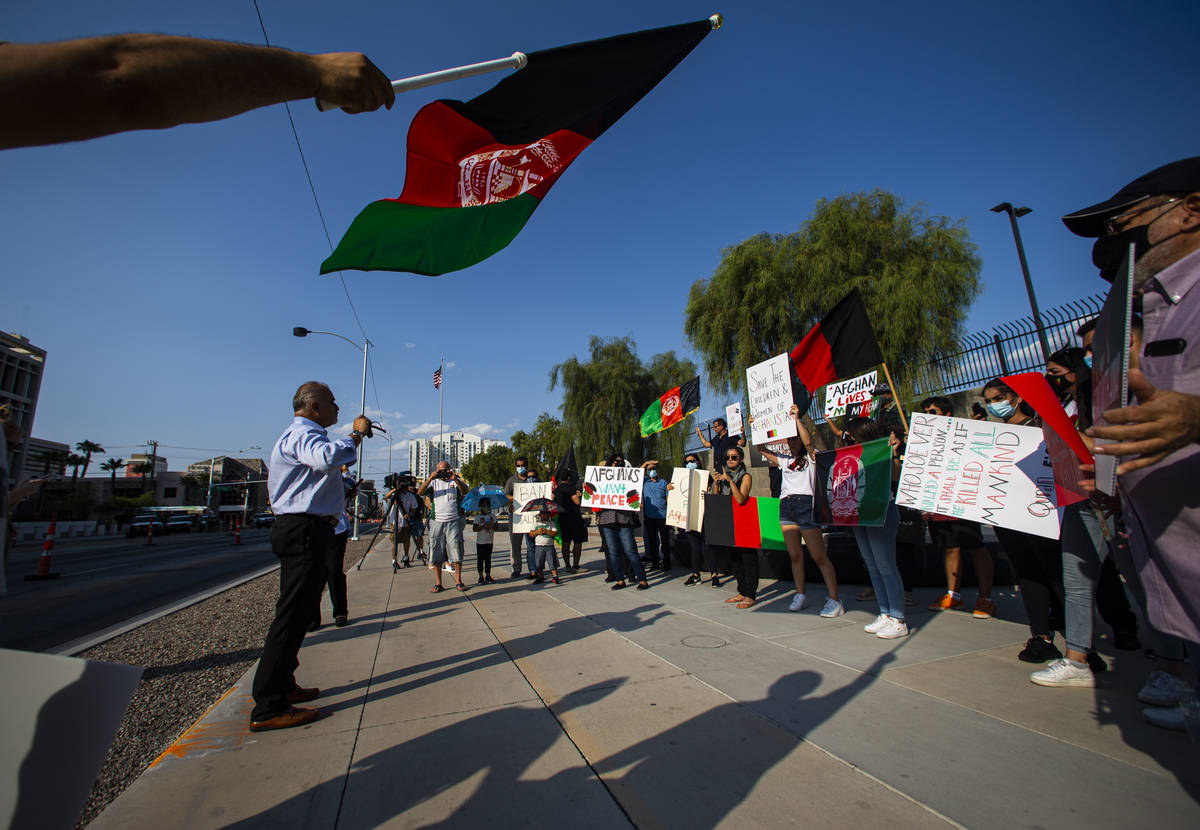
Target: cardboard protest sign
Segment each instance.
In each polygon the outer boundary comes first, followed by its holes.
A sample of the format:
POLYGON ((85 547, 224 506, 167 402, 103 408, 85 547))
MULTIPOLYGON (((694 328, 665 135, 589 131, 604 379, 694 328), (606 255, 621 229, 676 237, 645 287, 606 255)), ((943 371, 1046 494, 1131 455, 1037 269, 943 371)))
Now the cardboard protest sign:
POLYGON ((1051 461, 1056 487, 1056 499, 1059 507, 1064 507, 1088 498, 1088 494, 1079 483, 1084 474, 1079 470, 1079 463, 1093 464, 1093 457, 1076 430, 1073 422, 1066 412, 1044 376, 1037 371, 1002 377, 1002 380, 1039 414, 1043 424, 1043 435, 1051 461))
POLYGON ((583 487, 581 508, 591 508, 636 511, 640 509, 643 471, 641 467, 590 466, 586 467, 583 487))
POLYGON ((853 378, 837 381, 824 387, 825 401, 825 416, 827 420, 835 417, 852 416, 869 417, 872 399, 872 392, 878 381, 878 371, 873 371, 853 378))
POLYGON ((1057 539, 1060 532, 1054 479, 1041 428, 915 413, 911 417, 907 446, 896 499, 897 505, 1057 539))
MULTIPOLYGON (((1107 424, 1102 415, 1104 410, 1126 407, 1128 399, 1128 378, 1134 256, 1134 245, 1131 244, 1127 260, 1120 269, 1098 317, 1093 337, 1093 385, 1092 420, 1094 425, 1101 426, 1107 424)), ((1095 457, 1095 473, 1096 487, 1106 494, 1115 495, 1117 484, 1117 467, 1121 461, 1119 457, 1100 454, 1095 457)), ((1112 441, 1108 439, 1095 439, 1098 446, 1112 441)))
POLYGON ((740 402, 726 406, 726 416, 727 428, 730 435, 740 435, 743 430, 743 422, 740 402))
POLYGON ((701 530, 704 514, 704 500, 702 496, 708 485, 709 471, 697 469, 675 468, 672 477, 672 488, 667 491, 667 508, 666 525, 680 529, 697 531, 701 530))
POLYGON ((513 490, 512 519, 511 533, 528 533, 537 524, 536 513, 529 513, 521 512, 528 502, 538 498, 552 498, 551 482, 539 482, 535 483, 514 483, 513 490))
POLYGON ((781 354, 746 369, 750 413, 753 418, 751 443, 757 445, 797 435, 794 421, 788 411, 793 403, 790 365, 787 354, 781 354))

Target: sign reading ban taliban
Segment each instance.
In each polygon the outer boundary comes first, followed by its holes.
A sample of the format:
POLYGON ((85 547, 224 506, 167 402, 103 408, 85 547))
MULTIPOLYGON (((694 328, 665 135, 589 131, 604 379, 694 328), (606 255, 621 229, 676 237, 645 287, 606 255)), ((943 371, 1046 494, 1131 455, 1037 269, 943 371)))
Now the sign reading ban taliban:
POLYGON ((751 424, 751 444, 758 445, 797 435, 796 428, 789 411, 793 403, 788 354, 782 354, 748 368, 746 372, 750 413, 754 420, 751 424))
POLYGON ((846 415, 868 417, 873 390, 878 380, 878 371, 873 371, 857 377, 828 384, 825 388, 825 418, 829 419, 846 415))
POLYGON ((532 512, 522 512, 525 505, 536 498, 552 498, 551 482, 537 482, 535 483, 514 483, 513 490, 512 518, 511 532, 517 534, 530 532, 537 523, 537 514, 532 512))
POLYGON ((910 430, 896 500, 899 506, 1026 532, 1052 539, 1059 539, 1060 531, 1053 475, 1041 428, 915 413, 910 414, 910 430))
POLYGON ((640 510, 643 475, 642 467, 624 467, 594 466, 588 465, 586 469, 582 493, 581 507, 633 511, 640 510))
POLYGON ((684 530, 700 531, 703 525, 704 505, 703 493, 708 488, 709 472, 704 470, 694 470, 678 467, 673 470, 671 486, 667 493, 666 525, 684 530))

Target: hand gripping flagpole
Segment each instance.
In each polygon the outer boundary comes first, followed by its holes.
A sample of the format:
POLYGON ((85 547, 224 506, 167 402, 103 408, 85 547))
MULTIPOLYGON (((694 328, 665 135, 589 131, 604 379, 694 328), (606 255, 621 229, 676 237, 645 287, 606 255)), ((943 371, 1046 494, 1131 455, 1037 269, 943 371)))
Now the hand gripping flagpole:
MULTIPOLYGON (((392 88, 397 94, 438 84, 510 68, 520 70, 527 65, 527 57, 525 53, 518 51, 508 57, 461 66, 392 81, 392 88)), ((723 16, 718 13, 710 16, 708 20, 713 31, 723 26, 723 16)), ((337 108, 337 105, 316 99, 317 110, 322 112, 337 108)))

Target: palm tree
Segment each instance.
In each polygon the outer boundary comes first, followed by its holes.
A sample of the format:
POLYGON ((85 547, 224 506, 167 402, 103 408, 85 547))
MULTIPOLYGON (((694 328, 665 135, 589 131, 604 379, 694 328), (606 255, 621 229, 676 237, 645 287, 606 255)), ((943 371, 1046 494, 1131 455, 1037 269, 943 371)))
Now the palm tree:
POLYGON ((152 464, 147 462, 141 462, 131 467, 129 471, 141 478, 141 489, 143 493, 145 492, 146 476, 153 472, 154 468, 152 464))
POLYGON ((52 450, 44 453, 42 458, 44 466, 44 475, 49 476, 52 471, 59 476, 65 475, 65 469, 69 461, 70 454, 69 450, 52 450))
POLYGON ((85 458, 81 475, 85 477, 93 454, 105 454, 105 449, 97 443, 89 440, 84 440, 76 444, 76 450, 84 455, 85 458))
POLYGON ((124 458, 112 458, 100 464, 100 469, 111 472, 111 482, 112 494, 115 495, 115 480, 117 472, 126 464, 124 458))
POLYGON ((77 481, 79 474, 80 468, 86 464, 87 460, 84 456, 73 453, 69 453, 66 462, 67 466, 71 466, 73 469, 72 481, 77 481))

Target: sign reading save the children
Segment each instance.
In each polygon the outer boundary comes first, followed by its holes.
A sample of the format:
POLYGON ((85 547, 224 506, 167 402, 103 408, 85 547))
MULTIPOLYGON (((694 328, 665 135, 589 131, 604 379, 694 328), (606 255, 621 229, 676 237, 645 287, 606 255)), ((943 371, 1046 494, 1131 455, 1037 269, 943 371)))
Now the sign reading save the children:
POLYGON ((896 499, 896 505, 1058 539, 1060 534, 1054 480, 1041 429, 913 412, 896 499))
POLYGON ((750 414, 753 419, 751 426, 751 438, 754 446, 797 435, 795 424, 789 412, 793 402, 788 354, 782 354, 750 367, 746 371, 750 414))
POLYGON ((872 391, 877 384, 878 372, 873 371, 857 377, 834 382, 825 386, 825 418, 829 419, 846 415, 868 417, 872 391))
POLYGON ((581 507, 635 511, 640 510, 643 474, 644 470, 640 467, 589 466, 586 469, 582 492, 581 507))

